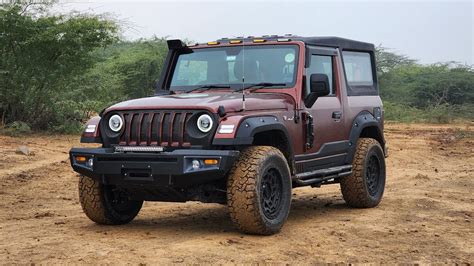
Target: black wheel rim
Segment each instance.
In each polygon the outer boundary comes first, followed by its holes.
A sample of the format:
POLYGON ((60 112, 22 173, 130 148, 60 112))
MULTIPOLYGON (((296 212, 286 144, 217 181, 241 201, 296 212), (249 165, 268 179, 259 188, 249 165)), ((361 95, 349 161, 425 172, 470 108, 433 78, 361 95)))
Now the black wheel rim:
POLYGON ((281 209, 282 205, 283 190, 282 179, 280 173, 276 169, 272 168, 266 171, 262 178, 260 189, 261 200, 260 200, 264 215, 269 219, 275 219, 278 215, 281 209))
POLYGON ((120 214, 126 215, 130 213, 134 209, 136 205, 135 201, 130 200, 127 194, 123 191, 114 186, 108 185, 110 186, 104 186, 105 194, 104 192, 105 198, 111 208, 116 212, 120 214))
POLYGON ((371 196, 375 196, 378 192, 378 188, 380 183, 380 177, 381 173, 380 164, 379 158, 375 155, 371 155, 368 160, 366 170, 366 181, 368 189, 368 191, 371 196))

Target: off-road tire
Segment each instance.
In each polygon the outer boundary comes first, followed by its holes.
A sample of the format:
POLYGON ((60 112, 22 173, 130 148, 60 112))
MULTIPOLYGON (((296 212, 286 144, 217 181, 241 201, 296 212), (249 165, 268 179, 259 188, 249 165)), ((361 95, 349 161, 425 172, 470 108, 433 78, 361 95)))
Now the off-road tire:
POLYGON ((386 177, 385 160, 383 150, 378 141, 371 138, 360 138, 357 143, 356 151, 354 157, 352 165, 352 175, 341 178, 340 185, 342 194, 345 201, 349 206, 359 208, 369 208, 377 206, 381 201, 384 191, 386 177), (373 185, 374 176, 377 176, 375 169, 378 169, 378 178, 374 179, 378 181, 373 185), (374 166, 374 162, 378 162, 378 166, 374 166), (369 179, 370 181, 372 185, 369 185, 369 179))
POLYGON ((110 196, 111 190, 114 187, 104 185, 88 177, 81 175, 79 181, 79 196, 81 205, 84 212, 88 218, 98 224, 109 225, 119 225, 128 223, 134 219, 142 207, 143 201, 128 200, 121 210, 115 207, 110 196))
POLYGON ((287 161, 284 156, 278 149, 268 146, 253 146, 242 150, 239 157, 233 166, 228 176, 227 189, 227 203, 229 208, 230 216, 233 222, 242 232, 250 234, 269 235, 279 232, 287 218, 289 213, 291 201, 291 176, 287 161), (275 204, 271 203, 274 198, 275 204), (267 202, 271 202, 270 207, 267 202), (281 197, 277 197, 278 193, 281 197))

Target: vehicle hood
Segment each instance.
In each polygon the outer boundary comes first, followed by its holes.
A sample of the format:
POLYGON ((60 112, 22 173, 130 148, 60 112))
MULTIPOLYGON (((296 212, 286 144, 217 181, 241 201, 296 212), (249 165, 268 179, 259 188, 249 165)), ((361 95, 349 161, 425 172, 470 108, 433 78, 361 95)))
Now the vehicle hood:
MULTIPOLYGON (((139 110, 162 109, 205 109, 211 112, 216 113, 219 106, 224 106, 226 113, 241 111, 243 106, 242 101, 242 93, 222 93, 215 92, 211 93, 183 93, 171 95, 149 97, 125 101, 114 105, 106 109, 105 112, 116 110, 139 110)), ((270 110, 280 109, 289 110, 293 108, 294 104, 294 100, 290 95, 281 93, 251 93, 245 95, 245 111, 270 110)))

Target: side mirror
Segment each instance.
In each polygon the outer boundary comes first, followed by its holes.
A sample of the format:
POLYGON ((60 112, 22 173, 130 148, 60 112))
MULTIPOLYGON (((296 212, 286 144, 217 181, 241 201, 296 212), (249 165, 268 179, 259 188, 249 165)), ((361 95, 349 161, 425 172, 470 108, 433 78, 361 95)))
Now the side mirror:
POLYGON ((304 100, 305 106, 309 108, 310 107, 315 103, 318 97, 325 96, 329 94, 330 92, 329 79, 327 75, 325 74, 311 74, 310 79, 310 93, 306 97, 304 100))

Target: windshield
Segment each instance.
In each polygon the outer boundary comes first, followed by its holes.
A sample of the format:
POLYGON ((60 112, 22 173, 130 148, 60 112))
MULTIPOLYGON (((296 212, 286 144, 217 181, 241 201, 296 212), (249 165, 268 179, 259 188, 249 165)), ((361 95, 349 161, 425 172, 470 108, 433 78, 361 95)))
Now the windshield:
POLYGON ((248 85, 262 83, 278 83, 287 85, 280 87, 287 87, 294 85, 296 77, 296 66, 298 51, 297 45, 262 45, 246 46, 238 45, 240 46, 194 49, 192 53, 179 55, 176 66, 173 73, 170 86, 170 90, 191 90, 208 85, 225 85, 233 89, 237 89, 248 85))

